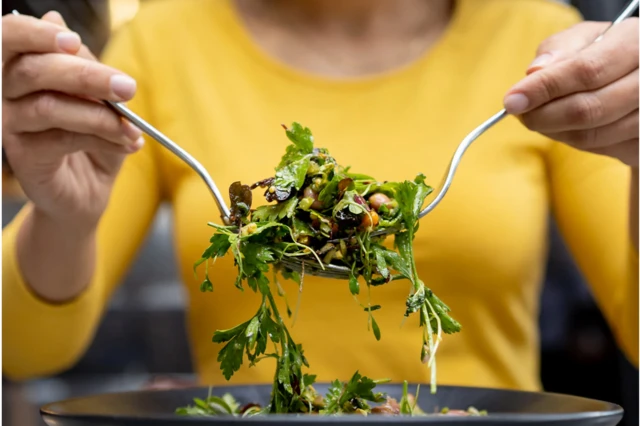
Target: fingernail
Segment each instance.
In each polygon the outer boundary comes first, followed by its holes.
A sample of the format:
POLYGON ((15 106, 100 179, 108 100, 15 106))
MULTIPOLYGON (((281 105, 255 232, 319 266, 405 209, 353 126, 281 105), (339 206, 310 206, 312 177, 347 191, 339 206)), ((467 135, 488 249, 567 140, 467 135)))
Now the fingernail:
POLYGON ((59 48, 65 51, 74 52, 78 50, 81 46, 82 42, 80 37, 77 33, 66 31, 56 34, 56 41, 59 48))
POLYGON ((48 12, 42 16, 42 19, 52 22, 61 24, 65 26, 66 26, 66 24, 63 17, 62 16, 58 11, 53 10, 48 12))
POLYGON ((122 99, 131 99, 135 94, 137 85, 135 80, 130 77, 123 75, 113 75, 110 80, 110 87, 114 94, 122 99))
POLYGON ((546 53, 541 55, 534 59, 534 61, 530 64, 529 68, 532 68, 541 67, 545 65, 552 59, 553 55, 549 53, 546 53))
POLYGON ((132 141, 137 142, 138 140, 142 135, 142 131, 132 124, 128 122, 124 121, 126 122, 123 122, 123 130, 126 136, 132 141))
POLYGON ((518 115, 526 111, 529 105, 529 99, 523 94, 519 93, 515 93, 506 97, 504 104, 505 108, 509 114, 518 115))
POLYGON ((143 137, 141 136, 134 144, 130 145, 127 149, 129 152, 134 153, 138 151, 143 147, 145 142, 143 137))

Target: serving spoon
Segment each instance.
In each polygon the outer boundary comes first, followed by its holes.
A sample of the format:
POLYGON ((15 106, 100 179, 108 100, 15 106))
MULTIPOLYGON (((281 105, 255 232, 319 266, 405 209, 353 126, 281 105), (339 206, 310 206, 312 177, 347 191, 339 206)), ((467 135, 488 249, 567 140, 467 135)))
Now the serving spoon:
MULTIPOLYGON (((117 113, 128 120, 179 158, 197 173, 207 186, 213 197, 224 223, 230 225, 230 211, 216 184, 202 164, 177 144, 128 108, 122 103, 104 100, 103 102, 117 113)), ((508 115, 507 110, 503 109, 466 135, 455 151, 444 177, 439 190, 433 200, 419 213, 418 218, 422 218, 434 209, 443 199, 450 187, 458 167, 465 152, 474 141, 492 127, 498 123, 508 115)), ((325 264, 312 260, 301 260, 297 258, 283 257, 281 261, 282 266, 297 272, 335 279, 349 279, 351 272, 350 268, 329 264, 325 264)), ((640 0, 632 0, 612 23, 594 42, 599 42, 610 29, 633 14, 638 8, 640 0)), ((388 228, 372 232, 370 236, 378 236, 399 232, 399 228, 388 228)), ((18 10, 13 10, 13 15, 19 15, 18 10)))

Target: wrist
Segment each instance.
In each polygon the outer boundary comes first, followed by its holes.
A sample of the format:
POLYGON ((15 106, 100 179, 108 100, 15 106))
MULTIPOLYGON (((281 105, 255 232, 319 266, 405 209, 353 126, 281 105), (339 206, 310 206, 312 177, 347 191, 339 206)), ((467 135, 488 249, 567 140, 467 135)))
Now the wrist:
POLYGON ((32 205, 30 213, 32 223, 38 228, 45 227, 49 230, 58 230, 60 234, 67 235, 74 238, 90 237, 95 236, 100 218, 96 218, 85 215, 64 214, 60 215, 53 215, 46 211, 41 209, 35 205, 32 205))

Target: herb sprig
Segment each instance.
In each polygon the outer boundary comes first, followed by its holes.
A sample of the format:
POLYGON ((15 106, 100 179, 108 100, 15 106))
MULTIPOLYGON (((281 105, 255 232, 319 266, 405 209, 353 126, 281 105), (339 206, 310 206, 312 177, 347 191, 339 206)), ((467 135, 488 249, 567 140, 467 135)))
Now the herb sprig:
MULTIPOLYGON (((347 287, 356 300, 361 294, 360 276, 366 285, 368 303, 361 305, 367 315, 368 326, 378 341, 382 333, 373 314, 382 307, 370 303, 370 292, 373 287, 404 279, 411 283, 411 291, 406 301, 405 317, 418 312, 423 330, 421 357, 431 370, 431 391, 436 391, 436 352, 444 333, 456 333, 461 327, 450 315, 450 310, 419 278, 413 251, 413 240, 419 227, 418 216, 425 199, 432 190, 425 182, 424 174, 403 182, 380 182, 369 176, 351 173, 349 169, 339 165, 326 149, 315 148, 311 131, 296 122, 290 128, 285 127, 287 137, 291 141, 273 176, 249 186, 236 181, 230 188, 231 225, 226 226, 210 223, 214 230, 210 243, 194 267, 211 263, 230 252, 234 258, 238 274, 234 285, 243 292, 246 286, 263 297, 254 316, 231 329, 215 331, 213 342, 224 344, 218 355, 221 371, 228 381, 247 359, 250 367, 265 358, 275 358, 276 364, 271 400, 266 410, 271 413, 301 413, 313 411, 316 396, 312 386, 316 377, 303 372, 309 365, 301 345, 294 341, 276 305, 275 296, 283 294, 279 283, 269 281, 268 274, 270 268, 302 287, 303 275, 280 267, 280 261, 286 257, 295 257, 303 260, 345 266, 352 270, 347 287), (252 209, 252 190, 263 187, 266 200, 274 203, 252 209), (396 231, 392 250, 386 246, 384 236, 372 237, 372 231, 387 228, 396 231)), ((372 393, 376 382, 356 374, 343 386, 336 380, 327 396, 323 412, 329 415, 344 410, 347 402, 355 409, 364 409, 369 401, 379 402, 379 395, 372 393)), ((214 291, 207 269, 200 290, 214 291)), ((292 315, 287 303, 287 316, 292 315)))

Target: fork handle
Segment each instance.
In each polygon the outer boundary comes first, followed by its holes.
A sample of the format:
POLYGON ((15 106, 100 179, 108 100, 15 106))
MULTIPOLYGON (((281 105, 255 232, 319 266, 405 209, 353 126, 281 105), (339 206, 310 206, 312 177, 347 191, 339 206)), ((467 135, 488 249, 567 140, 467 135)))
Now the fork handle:
POLYGON ((209 189, 216 203, 224 222, 228 224, 230 212, 217 186, 205 168, 192 156, 186 151, 174 142, 121 103, 109 101, 104 101, 105 104, 110 107, 119 114, 131 122, 144 132, 178 157, 193 169, 202 179, 209 189))

